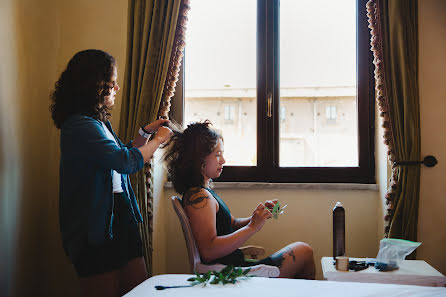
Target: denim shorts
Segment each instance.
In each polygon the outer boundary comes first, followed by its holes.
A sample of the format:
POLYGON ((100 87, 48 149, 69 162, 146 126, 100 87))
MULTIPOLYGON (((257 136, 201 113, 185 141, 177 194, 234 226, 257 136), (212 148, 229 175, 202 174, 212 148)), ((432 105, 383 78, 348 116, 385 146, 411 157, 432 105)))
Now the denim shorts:
POLYGON ((114 193, 114 209, 113 207, 114 218, 112 224, 113 239, 107 239, 101 244, 96 246, 88 245, 83 249, 78 257, 72 261, 78 276, 85 277, 104 273, 124 267, 130 260, 143 256, 142 241, 139 232, 139 227, 134 215, 130 201, 125 193, 114 193))

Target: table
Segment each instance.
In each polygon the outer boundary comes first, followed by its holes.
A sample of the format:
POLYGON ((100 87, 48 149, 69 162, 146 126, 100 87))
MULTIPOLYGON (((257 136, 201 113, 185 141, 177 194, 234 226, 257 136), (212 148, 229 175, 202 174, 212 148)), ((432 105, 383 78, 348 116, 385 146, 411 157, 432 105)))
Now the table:
MULTIPOLYGON (((376 269, 372 266, 366 269, 359 271, 338 271, 333 264, 333 257, 322 257, 321 261, 322 265, 323 275, 326 280, 335 281, 351 282, 374 283, 383 283, 400 284, 437 287, 446 287, 446 277, 423 260, 404 260, 398 269, 393 271, 382 272, 376 269)), ((364 258, 350 258, 350 260, 364 261, 364 258)))

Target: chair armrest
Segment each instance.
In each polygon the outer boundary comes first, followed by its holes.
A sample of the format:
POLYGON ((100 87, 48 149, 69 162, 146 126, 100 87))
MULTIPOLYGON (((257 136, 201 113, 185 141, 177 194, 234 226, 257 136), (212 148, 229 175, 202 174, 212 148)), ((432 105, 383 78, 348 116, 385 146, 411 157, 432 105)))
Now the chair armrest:
POLYGON ((250 246, 241 247, 240 249, 245 256, 251 256, 251 258, 256 259, 257 259, 257 257, 265 254, 265 249, 262 247, 250 245, 250 246))

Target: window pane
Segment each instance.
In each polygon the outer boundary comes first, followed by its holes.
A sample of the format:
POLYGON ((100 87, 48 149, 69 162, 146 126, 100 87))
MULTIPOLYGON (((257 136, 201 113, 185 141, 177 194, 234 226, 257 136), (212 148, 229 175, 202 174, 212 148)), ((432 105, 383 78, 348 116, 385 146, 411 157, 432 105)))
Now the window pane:
POLYGON ((185 105, 184 124, 194 121, 209 119, 213 124, 215 128, 222 130, 225 141, 225 153, 226 165, 247 166, 257 166, 257 134, 256 129, 257 125, 256 72, 256 0, 193 0, 188 14, 187 43, 184 65, 185 73, 185 105))
POLYGON ((308 167, 351 167, 358 166, 358 135, 356 73, 356 0, 351 0, 280 0, 280 112, 283 108, 287 113, 280 120, 280 166, 285 167, 295 166, 308 167))

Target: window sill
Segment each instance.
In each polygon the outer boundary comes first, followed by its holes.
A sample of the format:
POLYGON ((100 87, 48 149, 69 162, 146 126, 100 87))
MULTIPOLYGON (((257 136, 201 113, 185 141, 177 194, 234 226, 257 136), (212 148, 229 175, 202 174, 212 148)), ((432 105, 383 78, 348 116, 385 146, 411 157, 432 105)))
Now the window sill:
MULTIPOLYGON (((358 184, 328 183, 269 183, 247 182, 213 182, 213 188, 218 189, 224 189, 228 188, 237 189, 243 188, 244 189, 288 189, 311 190, 357 190, 374 191, 378 191, 379 189, 377 184, 358 184)), ((172 182, 166 182, 164 185, 165 188, 173 188, 172 182)))

